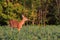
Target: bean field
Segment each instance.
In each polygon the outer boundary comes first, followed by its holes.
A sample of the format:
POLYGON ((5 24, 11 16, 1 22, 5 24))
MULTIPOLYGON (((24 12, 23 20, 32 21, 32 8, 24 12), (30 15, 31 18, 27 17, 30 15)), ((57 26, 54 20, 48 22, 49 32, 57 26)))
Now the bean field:
POLYGON ((0 26, 0 40, 60 40, 60 25, 47 25, 46 27, 34 25, 26 25, 28 26, 23 26, 21 30, 20 31, 19 33, 18 31, 15 27, 14 29, 8 26, 0 26))

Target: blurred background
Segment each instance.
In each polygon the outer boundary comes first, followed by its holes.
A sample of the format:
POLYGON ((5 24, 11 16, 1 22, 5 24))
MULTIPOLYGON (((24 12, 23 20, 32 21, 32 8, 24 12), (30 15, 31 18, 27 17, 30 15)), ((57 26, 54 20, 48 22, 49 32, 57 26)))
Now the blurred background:
POLYGON ((38 25, 47 25, 45 24, 50 25, 59 25, 60 23, 60 0, 0 0, 0 25, 8 25, 8 20, 13 19, 18 20, 18 21, 22 20, 22 16, 20 15, 24 14, 27 18, 31 20, 32 21, 27 21, 26 24, 31 25, 31 24, 35 25, 33 24, 38 25))

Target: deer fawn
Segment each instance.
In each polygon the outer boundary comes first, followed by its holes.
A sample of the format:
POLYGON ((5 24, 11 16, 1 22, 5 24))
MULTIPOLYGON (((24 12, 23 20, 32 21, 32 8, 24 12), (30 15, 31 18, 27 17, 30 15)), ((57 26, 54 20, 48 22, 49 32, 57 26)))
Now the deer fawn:
POLYGON ((11 27, 16 28, 17 28, 19 32, 25 22, 28 20, 23 14, 22 16, 22 20, 19 22, 15 20, 10 20, 9 23, 11 27))

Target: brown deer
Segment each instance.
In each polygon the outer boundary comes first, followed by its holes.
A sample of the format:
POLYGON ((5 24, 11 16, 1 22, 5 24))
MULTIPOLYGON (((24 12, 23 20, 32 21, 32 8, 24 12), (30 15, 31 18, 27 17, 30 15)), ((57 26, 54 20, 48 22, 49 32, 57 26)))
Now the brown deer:
POLYGON ((26 18, 23 14, 22 16, 22 20, 19 22, 15 20, 9 20, 9 23, 11 27, 19 29, 17 30, 20 31, 23 25, 28 19, 29 18, 26 18))

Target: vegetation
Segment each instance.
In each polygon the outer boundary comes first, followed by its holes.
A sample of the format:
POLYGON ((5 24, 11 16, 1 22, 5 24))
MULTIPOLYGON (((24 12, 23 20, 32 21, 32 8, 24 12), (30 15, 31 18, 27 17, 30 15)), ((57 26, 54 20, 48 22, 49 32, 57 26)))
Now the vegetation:
POLYGON ((60 40, 60 0, 0 0, 0 40, 60 40), (24 23, 29 25, 24 25, 21 30, 22 31, 18 32, 17 28, 9 28, 11 27, 5 25, 8 25, 8 21, 11 19, 17 20, 18 22, 21 21, 22 17, 22 14, 28 18, 29 19, 31 20, 26 22, 27 23, 24 23))
MULTIPOLYGON (((7 25, 8 24, 8 20, 11 19, 15 19, 19 21, 20 19, 21 21, 21 15, 23 14, 28 17, 31 21, 31 24, 60 24, 60 10, 59 12, 60 8, 60 5, 59 7, 60 1, 59 3, 60 0, 24 0, 26 1, 22 0, 0 0, 0 25, 7 25)), ((29 21, 29 23, 30 23, 30 22, 29 21)))
POLYGON ((60 25, 56 26, 57 25, 49 25, 51 26, 47 25, 46 27, 40 26, 38 26, 34 25, 36 26, 29 25, 31 26, 27 25, 29 26, 23 26, 23 27, 19 33, 17 29, 12 29, 8 26, 0 26, 0 40, 60 40, 60 25))

